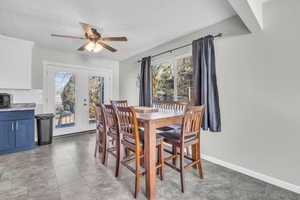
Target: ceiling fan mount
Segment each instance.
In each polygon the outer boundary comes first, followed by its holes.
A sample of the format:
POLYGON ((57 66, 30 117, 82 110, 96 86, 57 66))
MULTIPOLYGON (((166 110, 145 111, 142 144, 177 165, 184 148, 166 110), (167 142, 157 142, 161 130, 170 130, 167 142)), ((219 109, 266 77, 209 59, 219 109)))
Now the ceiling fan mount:
POLYGON ((116 52, 118 50, 108 45, 103 42, 108 41, 128 41, 126 37, 102 37, 102 35, 98 32, 96 28, 94 28, 90 25, 85 23, 80 23, 80 24, 84 31, 84 36, 86 37, 73 36, 65 35, 51 34, 52 37, 59 37, 66 38, 77 39, 88 40, 77 50, 82 51, 87 50, 95 53, 99 51, 103 48, 104 48, 112 52, 116 52))

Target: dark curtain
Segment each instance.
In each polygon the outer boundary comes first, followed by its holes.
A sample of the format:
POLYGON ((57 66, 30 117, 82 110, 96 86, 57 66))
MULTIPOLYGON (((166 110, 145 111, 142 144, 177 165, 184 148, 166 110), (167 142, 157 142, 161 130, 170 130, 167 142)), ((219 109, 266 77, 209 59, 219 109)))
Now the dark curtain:
POLYGON ((204 130, 209 130, 213 132, 221 132, 221 123, 219 103, 219 99, 217 83, 215 62, 214 39, 213 35, 210 35, 203 38, 193 41, 192 45, 193 65, 194 75, 195 101, 195 105, 200 105, 205 104, 206 108, 203 119, 202 128, 204 130))
POLYGON ((139 101, 139 105, 142 106, 151 106, 151 58, 150 56, 142 59, 141 65, 140 78, 140 86, 139 101))

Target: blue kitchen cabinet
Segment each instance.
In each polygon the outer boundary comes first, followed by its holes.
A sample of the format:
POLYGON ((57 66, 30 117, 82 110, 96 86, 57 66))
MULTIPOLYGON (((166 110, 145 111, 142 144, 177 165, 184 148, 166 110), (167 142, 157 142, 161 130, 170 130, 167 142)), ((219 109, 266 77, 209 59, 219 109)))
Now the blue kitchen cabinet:
POLYGON ((0 121, 0 152, 3 151, 9 150, 14 148, 13 124, 15 122, 11 121, 0 121))
POLYGON ((3 154, 22 151, 31 149, 35 147, 34 130, 34 110, 25 110, 23 111, 8 111, 0 112, 0 155, 3 154))
POLYGON ((15 122, 16 126, 15 124, 16 144, 15 142, 16 147, 25 147, 32 144, 32 141, 34 141, 34 120, 32 119, 29 119, 25 120, 19 120, 15 122))

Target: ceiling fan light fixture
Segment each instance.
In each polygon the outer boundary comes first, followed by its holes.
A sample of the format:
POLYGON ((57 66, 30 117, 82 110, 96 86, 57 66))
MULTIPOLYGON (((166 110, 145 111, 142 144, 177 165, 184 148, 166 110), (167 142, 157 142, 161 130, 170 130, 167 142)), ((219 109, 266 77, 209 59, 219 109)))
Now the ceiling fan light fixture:
POLYGON ((99 52, 103 49, 109 50, 111 52, 115 52, 118 50, 103 42, 109 41, 107 42, 116 41, 128 41, 126 37, 102 37, 100 33, 98 32, 96 28, 88 24, 84 23, 80 23, 84 31, 84 33, 85 37, 76 36, 64 35, 55 34, 51 34, 52 37, 58 37, 65 38, 78 39, 85 40, 85 43, 76 50, 80 51, 84 51, 87 50, 87 51, 95 53, 99 52))
POLYGON ((93 51, 95 53, 99 52, 104 48, 99 44, 97 43, 94 48, 93 51))
POLYGON ((90 42, 86 45, 85 49, 91 52, 92 52, 96 45, 94 42, 90 42))

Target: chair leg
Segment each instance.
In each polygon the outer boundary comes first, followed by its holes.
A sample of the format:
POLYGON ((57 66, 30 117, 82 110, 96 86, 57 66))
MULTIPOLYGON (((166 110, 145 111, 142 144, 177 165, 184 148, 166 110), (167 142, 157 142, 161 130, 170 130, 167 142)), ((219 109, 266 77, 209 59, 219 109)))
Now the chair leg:
POLYGON ((163 180, 164 180, 164 147, 163 143, 161 143, 159 149, 160 147, 160 156, 159 154, 160 160, 160 166, 161 164, 160 171, 160 179, 163 180))
MULTIPOLYGON (((157 164, 161 163, 160 162, 160 150, 161 152, 160 146, 157 146, 157 157, 156 155, 157 160, 157 164)), ((157 168, 156 173, 158 176, 160 174, 160 170, 161 169, 157 168)))
POLYGON ((118 177, 119 175, 119 171, 121 170, 119 170, 121 163, 121 147, 120 142, 118 139, 116 142, 116 150, 117 154, 116 161, 116 166, 115 177, 118 177))
POLYGON ((201 160, 200 160, 198 165, 199 175, 200 179, 203 179, 203 173, 201 160))
POLYGON ((134 198, 137 198, 140 188, 140 179, 139 174, 136 174, 135 181, 135 191, 134 198))
POLYGON ((105 136, 103 136, 103 139, 102 143, 103 141, 102 147, 103 145, 102 153, 103 151, 102 160, 102 164, 106 166, 107 165, 107 161, 108 157, 107 159, 108 155, 107 150, 108 146, 107 148, 108 143, 107 145, 108 141, 107 143, 107 137, 105 136))
POLYGON ((102 145, 103 141, 103 137, 100 141, 99 139, 98 145, 99 144, 98 152, 101 153, 103 152, 103 146, 102 145))
MULTIPOLYGON (((198 156, 197 144, 193 144, 195 145, 192 145, 191 150, 192 148, 192 157, 195 161, 196 160, 198 159, 197 154, 198 156)), ((193 168, 196 169, 198 168, 198 165, 194 165, 193 168)))
MULTIPOLYGON (((98 136, 98 143, 99 149, 98 147, 98 152, 101 153, 103 152, 103 146, 102 145, 104 140, 103 135, 103 134, 99 135, 98 136)), ((99 132, 98 134, 100 134, 99 132)))
MULTIPOLYGON (((177 155, 177 149, 175 145, 172 145, 172 151, 173 155, 177 155)), ((173 159, 172 160, 172 164, 176 166, 177 166, 177 156, 173 159)))
POLYGON ((140 152, 136 152, 136 164, 135 179, 135 192, 134 196, 136 199, 140 190, 140 152))
POLYGON ((120 142, 120 156, 119 162, 118 166, 119 164, 118 169, 118 176, 116 177, 120 178, 122 174, 122 161, 124 158, 124 154, 126 153, 122 150, 124 150, 121 146, 122 146, 120 142))
POLYGON ((181 184, 181 190, 183 194, 184 192, 185 187, 184 172, 184 148, 181 148, 180 151, 180 168, 181 184))
POLYGON ((97 155, 97 152, 99 147, 99 143, 98 136, 97 134, 96 138, 97 136, 95 146, 94 157, 98 156, 97 155))
POLYGON ((197 144, 197 148, 196 146, 197 150, 197 160, 199 160, 199 163, 197 165, 199 173, 200 180, 201 179, 203 179, 203 172, 202 168, 201 155, 200 148, 200 144, 197 144))

